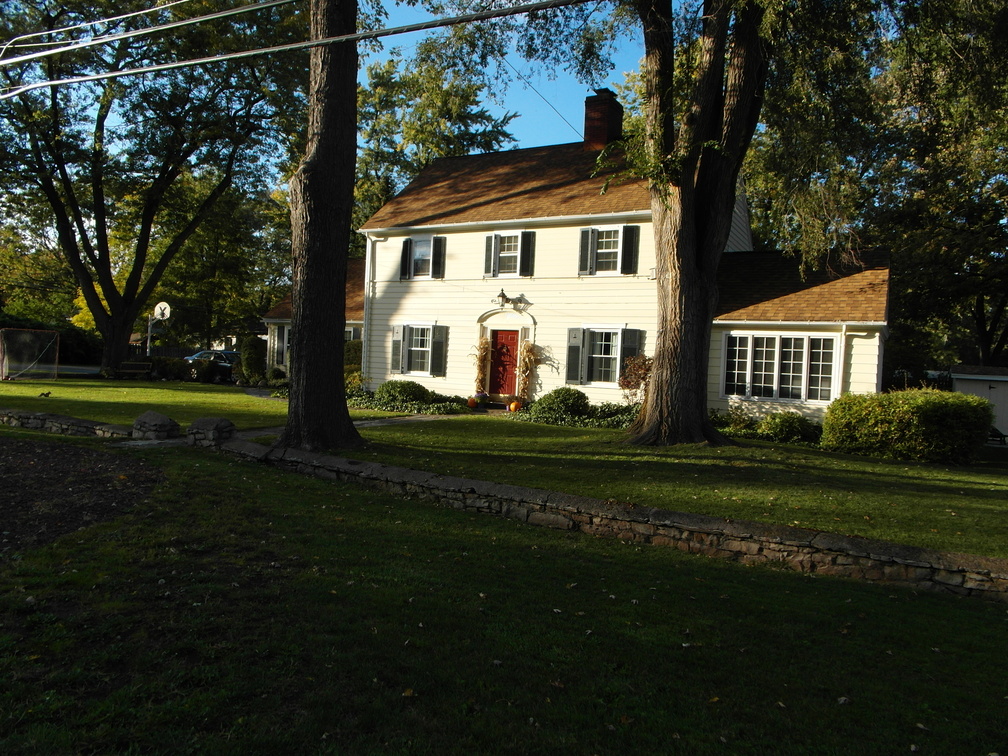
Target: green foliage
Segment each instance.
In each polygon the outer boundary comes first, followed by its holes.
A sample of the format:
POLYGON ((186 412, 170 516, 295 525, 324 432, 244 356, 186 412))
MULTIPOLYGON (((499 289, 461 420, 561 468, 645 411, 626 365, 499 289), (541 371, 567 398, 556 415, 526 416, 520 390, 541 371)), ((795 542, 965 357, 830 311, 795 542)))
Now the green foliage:
POLYGON ((151 363, 152 367, 151 372, 152 379, 157 380, 166 380, 179 381, 192 380, 192 365, 185 360, 180 358, 156 357, 151 357, 151 363))
POLYGON ((971 461, 986 441, 993 417, 989 401, 971 395, 926 389, 879 394, 848 394, 840 397, 829 406, 823 425, 822 446, 826 449, 850 453, 900 459, 963 464, 971 461))
POLYGON ((741 438, 758 438, 758 429, 759 420, 753 415, 747 412, 744 407, 732 404, 726 412, 720 412, 716 409, 710 410, 709 416, 714 427, 731 436, 741 438))
POLYGON ((458 396, 450 397, 436 393, 417 383, 405 380, 391 380, 381 384, 373 394, 363 389, 363 376, 358 373, 348 373, 346 381, 348 404, 356 408, 373 409, 411 414, 459 414, 469 412, 466 398, 458 396))
POLYGON ((267 381, 271 384, 277 382, 286 381, 287 377, 287 373, 284 369, 277 366, 273 366, 268 369, 266 377, 267 381))
POLYGON ((375 399, 381 402, 415 402, 426 403, 430 401, 432 394, 430 390, 418 383, 406 380, 390 380, 381 384, 375 391, 375 399))
POLYGON ((344 345, 344 367, 354 367, 359 369, 362 363, 362 357, 363 341, 359 339, 347 340, 344 345))
POLYGON ((804 416, 796 412, 787 411, 768 414, 760 420, 756 429, 760 437, 771 441, 783 443, 814 443, 818 441, 821 434, 821 427, 804 416))
POLYGON ((534 421, 555 424, 563 424, 579 418, 585 418, 589 413, 590 404, 587 396, 581 391, 569 386, 563 386, 552 390, 534 402, 529 408, 529 414, 534 421))
POLYGON ((240 350, 240 361, 242 377, 246 383, 253 385, 265 379, 267 345, 266 341, 255 335, 249 335, 242 340, 240 350))

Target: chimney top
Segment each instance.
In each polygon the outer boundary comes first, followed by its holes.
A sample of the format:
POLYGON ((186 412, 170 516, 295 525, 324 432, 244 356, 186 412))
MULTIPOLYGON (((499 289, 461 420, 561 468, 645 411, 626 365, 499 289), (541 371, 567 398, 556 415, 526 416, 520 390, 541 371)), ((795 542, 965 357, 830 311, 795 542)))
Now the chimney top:
POLYGON ((616 98, 615 92, 607 88, 594 89, 595 94, 586 98, 585 107, 584 148, 587 151, 601 151, 608 143, 621 139, 623 134, 622 129, 623 108, 616 98))

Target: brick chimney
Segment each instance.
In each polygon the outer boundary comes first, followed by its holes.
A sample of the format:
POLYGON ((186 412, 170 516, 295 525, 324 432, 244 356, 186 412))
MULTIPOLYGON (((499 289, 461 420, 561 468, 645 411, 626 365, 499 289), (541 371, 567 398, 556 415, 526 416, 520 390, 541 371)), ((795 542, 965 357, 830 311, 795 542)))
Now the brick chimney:
POLYGON ((589 151, 601 151, 608 143, 622 138, 622 128, 623 108, 616 98, 616 94, 607 88, 593 90, 596 94, 586 98, 585 105, 584 150, 589 151))

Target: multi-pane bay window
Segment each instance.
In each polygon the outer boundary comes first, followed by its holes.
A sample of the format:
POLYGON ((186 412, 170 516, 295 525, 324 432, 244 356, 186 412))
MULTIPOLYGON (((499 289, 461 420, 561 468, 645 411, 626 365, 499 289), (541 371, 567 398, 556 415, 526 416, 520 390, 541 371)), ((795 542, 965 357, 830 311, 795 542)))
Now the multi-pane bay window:
POLYGON ((627 275, 637 274, 639 249, 639 226, 624 226, 608 228, 586 228, 580 230, 579 263, 578 275, 583 276, 604 273, 617 273, 627 275))
POLYGON ((446 366, 448 327, 433 325, 402 325, 393 327, 391 365, 393 372, 424 374, 434 376, 445 376, 446 366))
POLYGON ((443 279, 445 268, 445 255, 446 241, 445 237, 433 236, 435 237, 408 237, 403 240, 400 269, 400 280, 419 278, 426 278, 443 279))
POLYGON ((486 236, 486 244, 484 277, 511 276, 530 276, 534 275, 535 231, 522 231, 513 233, 493 234, 486 236))
POLYGON ((627 359, 640 353, 643 345, 644 332, 642 330, 600 326, 601 327, 574 328, 568 329, 568 338, 566 382, 576 384, 601 383, 617 383, 627 359))
POLYGON ((725 335, 724 394, 728 396, 789 400, 820 401, 828 402, 835 397, 836 375, 835 338, 831 336, 745 334, 729 333, 725 335))

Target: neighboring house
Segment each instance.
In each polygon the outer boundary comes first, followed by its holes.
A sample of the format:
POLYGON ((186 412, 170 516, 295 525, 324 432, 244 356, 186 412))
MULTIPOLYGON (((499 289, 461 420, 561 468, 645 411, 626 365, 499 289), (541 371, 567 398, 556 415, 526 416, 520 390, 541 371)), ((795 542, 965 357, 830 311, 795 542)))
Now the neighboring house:
POLYGON ((1003 367, 959 365, 951 370, 954 391, 976 395, 988 400, 994 405, 994 426, 1003 433, 1008 432, 1008 368, 1003 367))
MULTIPOLYGON (((288 295, 264 315, 263 320, 267 327, 267 368, 275 367, 288 370, 292 311, 291 295, 288 295)), ((345 340, 361 339, 364 321, 364 287, 365 261, 361 259, 349 259, 348 263, 346 284, 345 333, 345 340)))
MULTIPOLYGON (((515 395, 532 400, 561 385, 575 385, 596 402, 623 402, 618 380, 627 356, 653 353, 658 316, 650 196, 643 181, 615 181, 602 193, 605 176, 593 176, 600 149, 621 135, 622 108, 608 89, 586 99, 585 142, 437 160, 362 226, 367 239, 363 372, 371 389, 391 378, 408 378, 445 395, 470 395, 481 388, 498 401, 515 395)), ((879 389, 886 322, 888 271, 884 264, 801 280, 796 261, 777 254, 745 252, 753 246, 743 197, 739 199, 720 273, 721 303, 713 329, 707 403, 722 410, 741 402, 758 412, 791 408, 817 418, 841 391, 872 392, 879 389)))

